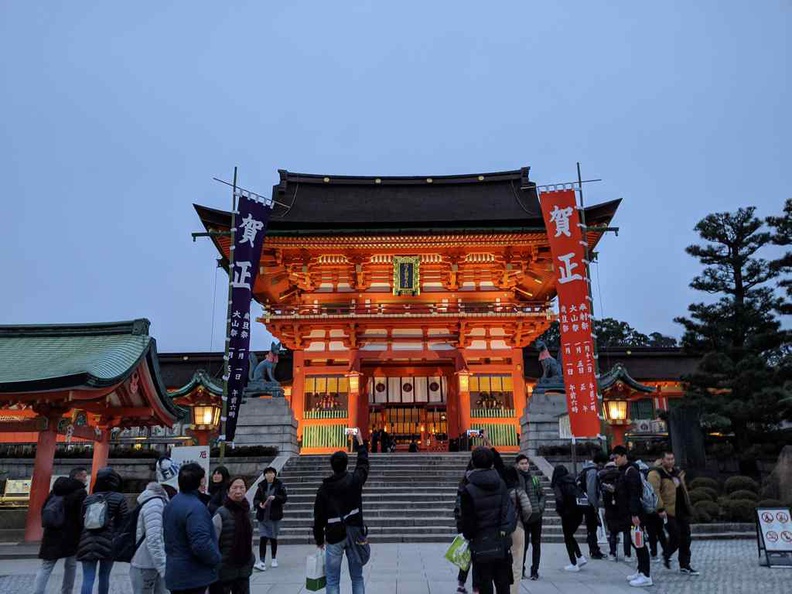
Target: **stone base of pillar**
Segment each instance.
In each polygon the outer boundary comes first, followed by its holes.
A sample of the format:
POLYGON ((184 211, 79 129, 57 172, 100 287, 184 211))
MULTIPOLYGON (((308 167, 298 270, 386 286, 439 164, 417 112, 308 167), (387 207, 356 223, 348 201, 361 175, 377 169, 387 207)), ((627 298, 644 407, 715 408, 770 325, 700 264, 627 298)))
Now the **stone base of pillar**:
POLYGON ((299 449, 297 443, 297 422, 287 400, 283 398, 250 398, 241 406, 234 442, 238 446, 273 446, 278 447, 280 454, 299 454, 299 449))
POLYGON ((559 432, 559 417, 567 413, 566 395, 562 394, 534 394, 530 399, 521 420, 521 431, 520 448, 521 452, 529 456, 538 455, 538 450, 540 446, 569 445, 571 440, 561 438, 559 432))

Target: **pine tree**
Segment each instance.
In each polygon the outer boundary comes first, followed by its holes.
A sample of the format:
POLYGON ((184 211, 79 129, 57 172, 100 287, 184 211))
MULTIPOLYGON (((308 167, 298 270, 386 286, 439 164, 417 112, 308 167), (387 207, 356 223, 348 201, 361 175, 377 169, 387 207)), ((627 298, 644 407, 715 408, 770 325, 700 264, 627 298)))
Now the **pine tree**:
POLYGON ((705 265, 702 273, 694 278, 690 286, 697 290, 716 296, 718 300, 708 303, 695 303, 689 306, 690 316, 675 319, 685 328, 682 343, 686 351, 702 356, 697 371, 688 378, 687 404, 700 405, 705 423, 732 431, 739 448, 749 445, 751 430, 766 430, 775 427, 784 417, 787 408, 779 402, 784 398, 783 383, 776 370, 777 357, 782 356, 785 337, 774 314, 780 303, 769 283, 778 276, 778 272, 756 253, 771 242, 771 235, 764 230, 763 222, 755 216, 755 207, 747 207, 732 213, 709 214, 694 227, 706 244, 689 246, 686 251, 705 265))
MULTIPOLYGON (((785 291, 785 297, 780 307, 779 312, 786 315, 792 315, 792 250, 787 250, 781 257, 771 262, 770 267, 779 274, 778 286, 785 291)), ((768 217, 766 223, 775 230, 770 240, 775 244, 784 247, 792 246, 792 198, 786 200, 782 216, 776 217, 768 217)))
MULTIPOLYGON (((594 319, 593 331, 596 335, 598 348, 637 347, 677 347, 677 339, 664 335, 658 332, 654 332, 647 336, 633 328, 629 323, 611 318, 594 319)), ((558 349, 560 345, 560 331, 559 324, 556 320, 540 338, 546 343, 549 349, 554 350, 558 349)))

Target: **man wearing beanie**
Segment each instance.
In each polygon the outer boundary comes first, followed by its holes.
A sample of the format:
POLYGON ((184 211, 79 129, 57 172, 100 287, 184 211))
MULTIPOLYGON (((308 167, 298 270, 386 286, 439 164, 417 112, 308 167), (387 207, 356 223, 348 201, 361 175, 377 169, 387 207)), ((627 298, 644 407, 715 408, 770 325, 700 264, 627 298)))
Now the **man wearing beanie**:
POLYGON ((473 574, 473 587, 481 594, 492 594, 494 585, 496 594, 507 594, 512 580, 512 561, 509 554, 511 546, 511 534, 516 526, 517 516, 506 486, 497 471, 493 469, 494 453, 487 447, 478 447, 472 453, 473 470, 468 473, 468 483, 461 495, 461 523, 463 536, 471 542, 473 574))
POLYGON ((314 518, 313 533, 317 547, 325 550, 326 580, 327 594, 339 594, 341 565, 346 552, 352 586, 352 594, 364 594, 363 565, 356 552, 350 549, 347 537, 347 526, 353 532, 365 531, 364 527, 362 503, 362 489, 368 476, 369 468, 368 452, 358 429, 356 433, 357 464, 353 473, 347 472, 348 456, 344 451, 336 451, 330 458, 330 464, 334 474, 324 479, 317 493, 314 508, 314 518))

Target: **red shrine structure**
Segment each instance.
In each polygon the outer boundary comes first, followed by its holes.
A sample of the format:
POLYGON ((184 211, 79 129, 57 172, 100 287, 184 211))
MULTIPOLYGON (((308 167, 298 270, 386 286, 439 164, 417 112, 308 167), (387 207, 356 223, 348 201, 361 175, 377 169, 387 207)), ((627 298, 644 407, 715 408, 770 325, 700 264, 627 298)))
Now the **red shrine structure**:
MULTIPOLYGON (((374 429, 385 429, 401 448, 416 440, 423 449, 448 450, 449 438, 456 438, 469 429, 487 429, 493 443, 504 451, 518 451, 520 426, 530 386, 525 380, 523 350, 545 331, 555 317, 550 305, 555 295, 555 274, 535 184, 526 169, 492 173, 423 177, 352 177, 280 172, 280 182, 273 187, 274 208, 261 256, 259 275, 252 293, 264 311, 258 320, 293 353, 293 383, 287 395, 297 421, 302 453, 326 452, 345 446, 344 428, 358 425, 367 438, 374 429)), ((228 264, 230 213, 195 205, 199 216, 214 242, 228 264)), ((589 245, 595 247, 620 204, 616 200, 585 208, 589 245)))
POLYGON ((25 532, 25 541, 35 541, 41 538, 41 509, 50 489, 56 448, 59 443, 88 442, 93 443, 92 484, 98 469, 107 465, 111 432, 115 428, 158 426, 172 427, 179 414, 172 403, 160 378, 155 340, 149 334, 149 320, 139 319, 128 322, 101 324, 67 325, 0 326, 0 404, 3 420, 0 424, 0 441, 16 443, 36 442, 36 453, 25 532))

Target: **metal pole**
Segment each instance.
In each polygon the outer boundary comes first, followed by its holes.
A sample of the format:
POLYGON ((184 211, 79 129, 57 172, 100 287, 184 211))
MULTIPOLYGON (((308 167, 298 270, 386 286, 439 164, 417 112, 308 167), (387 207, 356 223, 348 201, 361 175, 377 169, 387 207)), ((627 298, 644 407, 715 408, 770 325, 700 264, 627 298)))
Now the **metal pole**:
MULTIPOLYGON (((229 278, 228 287, 227 320, 226 328, 225 351, 223 362, 223 378, 224 376, 221 422, 221 426, 220 435, 226 436, 228 405, 229 356, 231 321, 232 323, 232 296, 233 286, 235 229, 237 176, 237 167, 235 166, 234 170, 232 190, 232 203, 228 273, 229 278)), ((224 461, 226 445, 225 439, 220 441, 219 465, 222 465, 224 461)))
POLYGON ((594 356, 594 364, 595 376, 597 379, 597 397, 599 410, 602 415, 600 422, 601 435, 603 436, 602 445, 604 453, 608 454, 608 447, 606 433, 606 425, 604 417, 604 405, 602 395, 599 386, 599 378, 600 374, 599 361, 597 342, 597 336, 594 330, 594 320, 593 293, 591 285, 590 262, 590 251, 588 242, 585 211, 580 163, 577 161, 578 190, 580 201, 580 222, 582 226, 583 232, 585 255, 586 277, 589 300, 589 311, 591 318, 591 325, 594 356))

